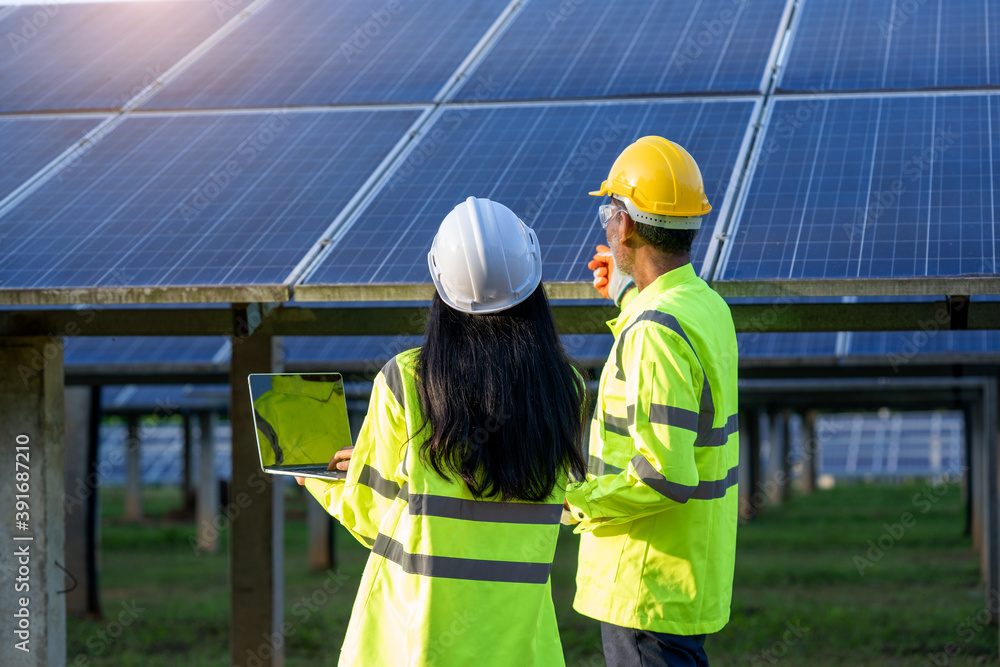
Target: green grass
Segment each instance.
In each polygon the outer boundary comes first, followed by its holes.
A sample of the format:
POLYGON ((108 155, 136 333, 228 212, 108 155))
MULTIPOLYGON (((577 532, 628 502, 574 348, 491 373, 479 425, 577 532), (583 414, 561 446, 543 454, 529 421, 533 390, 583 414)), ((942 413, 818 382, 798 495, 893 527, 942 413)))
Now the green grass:
MULTIPOLYGON (((732 621, 706 644, 713 667, 732 665, 806 665, 810 667, 873 665, 933 665, 927 655, 958 649, 950 665, 996 664, 999 636, 996 626, 981 627, 976 619, 986 602, 970 540, 962 535, 964 518, 958 485, 948 485, 939 501, 929 506, 915 497, 927 490, 924 484, 905 486, 846 486, 795 499, 791 504, 763 511, 756 520, 740 527, 732 621), (854 557, 863 558, 879 537, 888 549, 860 574, 854 557), (897 540, 886 534, 885 524, 901 523, 907 511, 914 519, 897 540), (808 630, 795 639, 787 624, 808 630)), ((166 518, 182 499, 175 488, 149 488, 144 491, 145 524, 132 526, 117 519, 124 513, 121 488, 102 490, 101 587, 105 620, 68 620, 68 663, 102 666, 228 666, 229 609, 227 535, 221 532, 222 549, 218 555, 196 555, 190 546, 194 525, 166 518)), ((338 526, 336 533, 339 580, 308 571, 306 555, 305 499, 289 489, 285 537, 285 617, 296 629, 288 638, 285 653, 287 666, 334 665, 368 551, 338 526)), ((571 610, 577 541, 570 528, 564 526, 551 579, 568 666, 602 666, 599 624, 571 610)))

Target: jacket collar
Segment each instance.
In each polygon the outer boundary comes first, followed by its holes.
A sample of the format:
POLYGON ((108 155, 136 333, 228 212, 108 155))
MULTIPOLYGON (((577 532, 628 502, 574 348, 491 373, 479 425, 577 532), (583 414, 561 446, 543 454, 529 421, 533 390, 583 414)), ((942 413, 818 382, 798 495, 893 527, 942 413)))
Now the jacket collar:
POLYGON ((662 274, 634 297, 622 311, 618 317, 606 322, 616 337, 634 315, 647 310, 649 305, 663 293, 667 291, 697 278, 693 266, 690 262, 682 266, 662 274))

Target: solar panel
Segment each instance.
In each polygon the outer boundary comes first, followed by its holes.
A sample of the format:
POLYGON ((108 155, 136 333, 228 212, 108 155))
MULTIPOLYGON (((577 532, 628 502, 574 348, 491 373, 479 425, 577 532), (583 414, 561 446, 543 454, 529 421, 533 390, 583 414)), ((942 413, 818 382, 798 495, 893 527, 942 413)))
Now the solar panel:
POLYGON ((663 134, 688 149, 700 165, 713 211, 705 219, 691 258, 699 267, 744 141, 755 101, 713 101, 654 102, 650 103, 527 105, 450 108, 443 113, 373 198, 350 229, 304 281, 315 284, 430 282, 426 256, 433 236, 447 212, 470 196, 486 197, 507 205, 537 232, 542 251, 543 277, 546 281, 593 279, 586 267, 596 244, 607 242, 596 216, 599 200, 586 194, 600 185, 618 153, 633 140, 648 134, 663 134))
POLYGON ((909 96, 780 99, 775 102, 764 137, 759 141, 759 159, 746 191, 745 206, 737 210, 716 278, 743 280, 949 276, 967 274, 995 273, 1000 242, 997 235, 997 199, 994 194, 1000 187, 1000 98, 994 95, 909 96))
POLYGON ((457 99, 537 99, 617 96, 683 92, 760 91, 769 57, 781 23, 785 0, 762 0, 752 3, 735 0, 710 0, 698 2, 649 2, 642 0, 609 0, 600 4, 561 0, 543 0, 527 3, 458 95, 457 99))
POLYGON ((87 132, 98 125, 103 119, 94 117, 82 118, 23 117, 0 119, 0 200, 7 196, 53 159, 82 138, 87 132))
POLYGON ((739 359, 774 358, 800 358, 809 356, 836 357, 838 333, 834 332, 798 333, 751 332, 737 334, 739 359))
POLYGON ((65 336, 65 366, 107 364, 196 363, 229 362, 229 354, 220 357, 220 351, 228 342, 228 338, 216 336, 188 336, 184 337, 152 336, 120 336, 112 337, 90 336, 65 336))
POLYGON ((840 2, 801 2, 793 39, 779 83, 779 89, 793 91, 820 90, 874 90, 981 87, 997 85, 1000 81, 1000 6, 991 1, 963 2, 940 0, 902 2, 894 0, 844 0, 840 2))
POLYGON ((1000 331, 961 331, 941 330, 933 326, 928 326, 926 330, 882 332, 856 332, 852 334, 848 353, 853 356, 882 357, 890 366, 897 367, 904 365, 918 355, 937 354, 951 355, 974 354, 987 354, 995 357, 1000 355, 1000 331))
POLYGON ((118 108, 161 75, 238 13, 247 0, 228 0, 217 3, 198 0, 182 2, 109 3, 32 5, 19 8, 3 20, 5 39, 9 47, 0 63, 0 111, 30 110, 101 109, 118 108))
POLYGON ((220 42, 150 100, 146 107, 167 108, 254 107, 288 105, 431 101, 503 10, 506 2, 410 0, 356 0, 334 3, 325 0, 274 0, 220 42))
POLYGON ((0 220, 0 234, 8 235, 0 252, 0 274, 4 288, 49 288, 93 286, 281 284, 412 124, 420 110, 399 109, 378 111, 156 115, 132 115, 56 180, 49 181, 0 220))

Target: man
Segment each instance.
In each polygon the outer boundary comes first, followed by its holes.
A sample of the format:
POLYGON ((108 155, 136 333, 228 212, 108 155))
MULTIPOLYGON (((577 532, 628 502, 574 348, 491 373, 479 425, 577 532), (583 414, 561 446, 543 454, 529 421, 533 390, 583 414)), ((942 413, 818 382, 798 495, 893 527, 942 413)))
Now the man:
POLYGON ((602 373, 590 440, 590 469, 587 480, 569 485, 565 501, 581 536, 575 610, 601 621, 604 652, 609 667, 632 665, 709 665, 703 646, 707 634, 721 630, 729 620, 734 566, 738 503, 737 342, 728 304, 694 273, 689 252, 703 216, 710 211, 699 167, 685 149, 661 137, 647 136, 628 146, 618 157, 600 190, 589 194, 611 197, 599 210, 609 246, 590 263, 598 290, 622 308, 620 316, 608 322, 617 339, 602 373))

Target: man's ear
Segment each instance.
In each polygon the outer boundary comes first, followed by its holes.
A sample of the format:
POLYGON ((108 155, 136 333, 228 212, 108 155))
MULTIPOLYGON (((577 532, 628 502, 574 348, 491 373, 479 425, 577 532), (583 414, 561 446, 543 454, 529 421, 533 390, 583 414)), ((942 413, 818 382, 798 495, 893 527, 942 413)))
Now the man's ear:
POLYGON ((629 239, 634 239, 637 234, 636 224, 627 211, 626 211, 621 214, 621 223, 618 230, 619 238, 619 242, 622 246, 626 245, 629 239))

